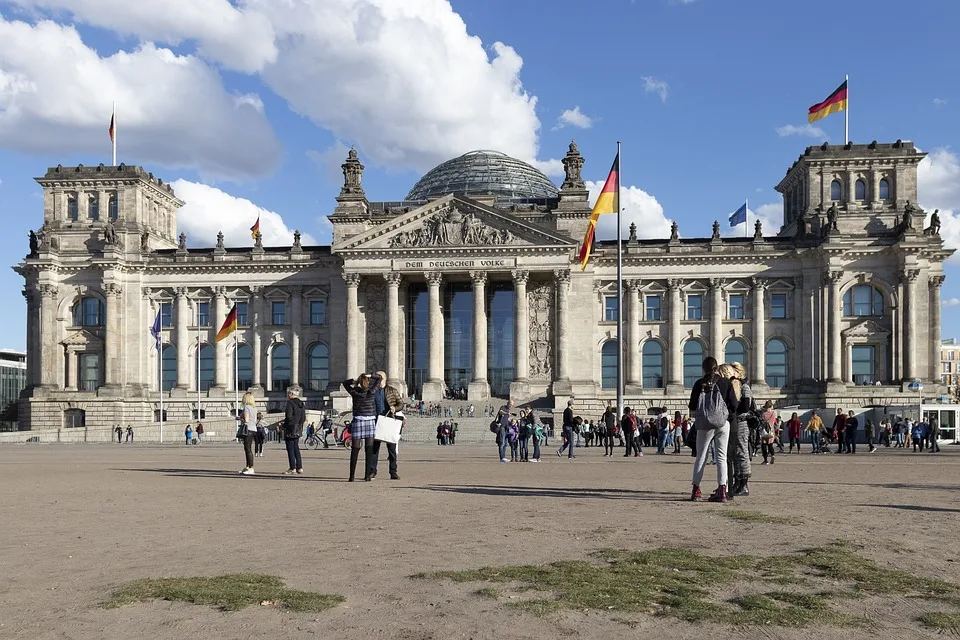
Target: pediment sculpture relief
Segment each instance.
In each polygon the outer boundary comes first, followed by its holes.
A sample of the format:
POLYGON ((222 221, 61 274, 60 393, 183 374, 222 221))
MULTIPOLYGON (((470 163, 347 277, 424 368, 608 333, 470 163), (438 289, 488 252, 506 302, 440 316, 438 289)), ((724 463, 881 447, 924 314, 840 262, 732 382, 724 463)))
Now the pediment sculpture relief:
POLYGON ((519 244, 520 240, 506 229, 497 229, 486 224, 472 213, 463 214, 458 209, 454 209, 424 221, 419 228, 402 232, 393 237, 390 242, 390 247, 424 247, 447 246, 497 245, 508 245, 519 244))

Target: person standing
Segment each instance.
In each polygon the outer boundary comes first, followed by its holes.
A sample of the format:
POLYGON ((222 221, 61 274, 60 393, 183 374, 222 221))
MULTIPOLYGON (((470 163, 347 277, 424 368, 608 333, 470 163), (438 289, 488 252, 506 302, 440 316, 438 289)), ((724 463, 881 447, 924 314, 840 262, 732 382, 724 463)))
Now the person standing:
POLYGON ((695 465, 693 471, 691 501, 699 501, 701 497, 700 486, 704 472, 709 444, 715 443, 718 487, 708 500, 712 502, 726 502, 728 475, 726 460, 726 453, 730 429, 730 419, 736 412, 739 399, 734 388, 734 383, 720 375, 717 360, 712 357, 707 357, 702 364, 704 376, 694 384, 688 405, 689 410, 694 414, 697 441, 695 465))
POLYGON ((192 426, 188 424, 185 429, 184 436, 185 434, 185 444, 188 445, 190 444, 193 436, 192 426))
POLYGON ((562 417, 562 433, 564 440, 562 447, 557 452, 558 457, 562 457, 563 450, 568 449, 568 459, 575 459, 574 450, 573 428, 574 416, 572 408, 574 401, 571 399, 567 401, 567 406, 563 412, 562 417))
POLYGON ((352 407, 353 419, 351 426, 352 445, 351 449, 349 482, 354 482, 356 468, 361 447, 365 452, 365 466, 367 470, 364 477, 364 481, 372 480, 370 473, 370 463, 372 462, 376 420, 376 406, 374 397, 382 378, 376 373, 369 375, 365 373, 359 376, 356 381, 349 379, 341 383, 352 399, 352 407))
POLYGON ((869 453, 874 453, 877 449, 874 443, 875 441, 875 427, 873 422, 871 419, 867 418, 865 422, 865 433, 867 440, 869 453))
POLYGON ((126 442, 133 442, 134 438, 134 433, 133 429, 131 425, 128 425, 127 429, 126 430, 126 442))
POLYGON ((532 427, 529 423, 526 410, 521 410, 518 423, 519 432, 520 462, 529 462, 529 441, 532 434, 532 427))
POLYGON ((811 453, 816 454, 820 454, 820 434, 824 427, 823 422, 817 414, 816 411, 812 411, 811 416, 807 424, 806 429, 809 434, 811 441, 812 449, 811 453))
POLYGON ((676 411, 674 417, 672 425, 673 433, 674 453, 681 453, 681 449, 684 437, 683 430, 683 419, 680 411, 676 411))
POLYGON ((936 416, 932 416, 929 421, 929 429, 930 451, 932 453, 939 453, 940 451, 939 442, 940 430, 939 421, 936 416))
POLYGON ((306 418, 305 406, 299 395, 299 389, 291 386, 287 390, 287 398, 284 421, 282 427, 284 441, 288 457, 289 468, 283 475, 303 474, 301 455, 298 442, 303 434, 303 429, 306 418))
POLYGON ((669 427, 669 419, 664 411, 662 412, 655 418, 656 422, 657 454, 665 454, 665 450, 667 445, 667 439, 669 427))
MULTIPOLYGON (((386 372, 380 371, 376 373, 380 378, 380 383, 375 394, 375 404, 378 414, 397 419, 404 423, 405 419, 403 415, 404 403, 402 396, 396 388, 386 383, 386 372)), ((385 442, 387 448, 390 479, 399 481, 398 468, 398 462, 397 443, 385 442)), ((374 439, 373 452, 369 474, 372 478, 376 478, 381 441, 374 439)), ((400 428, 402 433, 403 423, 400 428)))
POLYGON ((733 375, 739 383, 740 387, 739 398, 735 414, 736 428, 736 433, 731 432, 730 439, 736 441, 732 451, 733 465, 736 481, 732 486, 731 494, 735 496, 749 496, 749 480, 752 474, 752 465, 750 451, 750 427, 749 422, 756 409, 751 387, 746 380, 746 371, 743 365, 737 361, 730 365, 733 370, 733 375))
POLYGON ((497 427, 497 441, 499 457, 502 463, 506 463, 510 461, 506 458, 506 451, 508 444, 508 432, 511 414, 514 407, 513 399, 509 399, 507 403, 500 408, 496 415, 497 427))
POLYGON ((630 457, 631 453, 635 457, 642 456, 640 428, 636 417, 630 407, 624 407, 623 414, 621 421, 621 428, 624 434, 626 445, 626 452, 623 457, 630 457))
POLYGON ((263 446, 266 439, 266 429, 263 420, 263 414, 259 411, 256 415, 256 425, 255 448, 254 457, 263 457, 263 446))
POLYGON ((114 430, 116 434, 117 438, 117 442, 122 444, 123 431, 122 426, 118 424, 114 430))
POLYGON ((776 439, 776 433, 777 415, 773 408, 773 402, 769 400, 764 404, 763 423, 761 426, 762 431, 760 436, 763 459, 763 465, 774 464, 775 460, 774 443, 776 439))
POLYGON ((242 401, 243 409, 241 415, 240 429, 238 434, 241 438, 244 450, 245 458, 245 467, 239 473, 243 475, 254 475, 254 459, 253 444, 256 438, 256 404, 252 393, 246 392, 243 397, 242 401))
POLYGON ((614 443, 617 418, 613 407, 608 406, 605 411, 602 417, 602 422, 604 426, 604 436, 603 441, 605 458, 614 456, 614 443))
POLYGON ((196 431, 197 438, 198 444, 202 444, 203 442, 204 428, 202 422, 198 421, 196 431))
POLYGON ((540 462, 541 456, 540 446, 545 439, 545 431, 544 426, 531 409, 528 418, 532 428, 532 436, 534 445, 533 462, 540 462))
POLYGON ((845 423, 846 430, 845 437, 845 449, 847 453, 852 454, 856 453, 857 432, 859 427, 859 422, 855 415, 853 410, 850 410, 845 423))
POLYGON ((795 445, 797 454, 801 453, 800 449, 801 435, 803 428, 797 413, 793 412, 790 419, 787 424, 787 431, 789 442, 789 453, 792 453, 795 445))
POLYGON ((329 448, 329 445, 327 441, 327 437, 333 432, 333 424, 331 419, 329 416, 325 415, 322 420, 320 429, 324 448, 329 448))
POLYGON ((836 416, 833 423, 833 429, 836 434, 838 445, 837 453, 843 453, 844 449, 846 425, 846 417, 842 409, 838 407, 836 416))

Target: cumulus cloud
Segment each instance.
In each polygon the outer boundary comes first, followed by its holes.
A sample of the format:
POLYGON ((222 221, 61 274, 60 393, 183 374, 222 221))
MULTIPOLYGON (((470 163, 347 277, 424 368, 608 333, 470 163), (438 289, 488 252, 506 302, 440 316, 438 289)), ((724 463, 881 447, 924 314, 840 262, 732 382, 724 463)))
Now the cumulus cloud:
MULTIPOLYGON (((936 209, 940 210, 939 216, 941 220, 941 235, 947 248, 960 249, 960 156, 946 148, 932 150, 918 165, 918 197, 920 205, 930 214, 936 209)), ((952 263, 960 263, 960 256, 956 252, 948 261, 952 263)))
POLYGON ((953 307, 960 306, 960 298, 952 297, 954 298, 950 298, 942 300, 941 305, 944 307, 953 307))
POLYGON ((590 128, 593 123, 592 118, 581 112, 578 105, 571 109, 564 110, 559 117, 555 129, 560 129, 566 126, 571 126, 584 129, 590 128))
MULTIPOLYGON (((669 238, 670 234, 671 221, 665 217, 662 205, 653 196, 636 186, 621 186, 620 201, 624 210, 622 216, 622 233, 624 240, 628 237, 630 223, 636 223, 638 238, 669 238)), ((615 214, 601 215, 597 224, 596 237, 600 240, 615 240, 617 231, 615 214)), ((604 185, 603 181, 586 181, 591 206, 595 203, 604 185)))
POLYGON ((934 98, 932 102, 936 107, 944 106, 948 103, 947 99, 938 98, 934 98))
POLYGON ((666 81, 657 78, 652 76, 642 76, 644 93, 653 93, 659 96, 662 102, 666 103, 669 93, 669 86, 666 81))
POLYGON ((764 236, 772 236, 779 232, 783 219, 783 212, 782 203, 769 203, 760 205, 754 209, 748 208, 746 223, 741 223, 733 227, 729 227, 729 217, 733 214, 734 210, 729 211, 720 221, 723 235, 733 237, 753 236, 755 223, 758 219, 762 225, 762 232, 764 236))
POLYGON ((194 55, 180 55, 146 42, 133 52, 122 51, 105 58, 84 43, 75 28, 45 21, 32 24, 0 18, 0 145, 21 151, 55 154, 73 153, 94 154, 109 162, 110 144, 107 132, 113 99, 118 105, 118 162, 155 163, 170 167, 191 167, 208 176, 236 179, 263 175, 274 167, 280 156, 280 145, 253 95, 235 96, 226 91, 217 72, 194 55))
POLYGON ((797 136, 808 137, 825 140, 828 138, 824 130, 811 124, 807 124, 800 126, 790 124, 775 128, 778 136, 782 137, 797 136))
MULTIPOLYGON (((280 214, 257 205, 249 200, 231 195, 217 188, 205 184, 179 179, 171 183, 176 195, 186 203, 179 211, 177 217, 178 228, 189 236, 192 243, 204 246, 214 246, 218 231, 224 232, 226 246, 253 246, 249 228, 260 218, 260 229, 265 247, 291 245, 293 241, 293 231, 284 222, 280 214)), ((311 234, 302 231, 301 243, 305 245, 318 244, 311 234)))

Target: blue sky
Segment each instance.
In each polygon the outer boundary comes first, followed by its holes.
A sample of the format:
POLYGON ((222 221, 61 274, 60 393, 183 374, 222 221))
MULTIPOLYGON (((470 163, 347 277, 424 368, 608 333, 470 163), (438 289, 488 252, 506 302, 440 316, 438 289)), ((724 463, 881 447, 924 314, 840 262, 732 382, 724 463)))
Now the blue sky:
MULTIPOLYGON (((912 140, 931 155, 922 172, 920 204, 943 211, 945 239, 954 247, 960 240, 960 131, 955 125, 960 107, 960 58, 954 50, 960 6, 946 0, 907 4, 892 0, 787 3, 764 0, 633 0, 527 2, 447 0, 246 0, 0 0, 0 207, 9 230, 0 239, 0 248, 12 266, 27 252, 27 231, 42 224, 40 189, 31 179, 53 165, 110 163, 107 133, 111 100, 118 100, 120 161, 142 165, 172 183, 188 204, 180 220, 193 245, 213 245, 217 229, 225 229, 228 244, 242 244, 245 230, 260 212, 267 242, 283 243, 295 227, 319 243, 330 239, 322 216, 331 212, 340 183, 339 166, 349 146, 356 145, 367 168, 363 181, 370 199, 400 199, 423 172, 444 159, 475 148, 496 148, 539 165, 553 176, 573 136, 587 160, 585 178, 602 182, 619 138, 623 143, 623 179, 632 216, 649 235, 664 235, 673 219, 684 236, 707 235, 713 219, 722 219, 747 198, 770 234, 780 225, 779 196, 772 188, 806 145, 843 141, 843 115, 835 115, 806 128, 806 110, 850 75, 851 137, 854 142, 912 140)), ((0 346, 23 348, 25 322, 20 277, 0 269, 0 295, 15 302, 0 319, 0 346)), ((944 288, 943 336, 960 336, 960 272, 950 263, 944 288)))

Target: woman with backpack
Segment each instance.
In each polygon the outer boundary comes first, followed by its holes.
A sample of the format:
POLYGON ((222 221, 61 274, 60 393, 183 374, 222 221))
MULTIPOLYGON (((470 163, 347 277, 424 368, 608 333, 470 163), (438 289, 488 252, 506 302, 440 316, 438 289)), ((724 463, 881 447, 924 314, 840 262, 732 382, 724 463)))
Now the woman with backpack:
POLYGON ((768 399, 763 408, 763 422, 761 425, 761 450, 763 458, 763 465, 774 464, 775 460, 774 447, 776 439, 778 417, 776 413, 773 409, 773 402, 768 399))
POLYGON ((747 375, 744 367, 740 362, 735 362, 730 365, 733 369, 735 378, 739 381, 740 395, 736 413, 736 432, 731 434, 731 438, 734 442, 732 455, 735 478, 732 484, 731 494, 735 496, 749 496, 749 490, 748 483, 752 473, 750 445, 751 421, 756 419, 756 407, 751 388, 747 382, 747 375))
POLYGON ((704 360, 702 365, 704 376, 694 384, 689 403, 689 409, 694 414, 696 438, 696 455, 692 481, 691 501, 701 501, 700 485, 706 464, 708 444, 715 444, 718 487, 708 500, 712 502, 727 502, 727 492, 728 472, 726 462, 726 453, 730 431, 730 420, 735 415, 739 398, 734 386, 740 387, 738 381, 727 379, 720 375, 718 364, 715 358, 709 357, 704 360))

